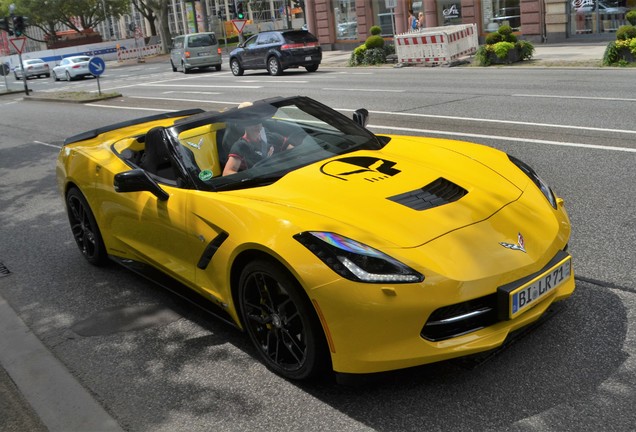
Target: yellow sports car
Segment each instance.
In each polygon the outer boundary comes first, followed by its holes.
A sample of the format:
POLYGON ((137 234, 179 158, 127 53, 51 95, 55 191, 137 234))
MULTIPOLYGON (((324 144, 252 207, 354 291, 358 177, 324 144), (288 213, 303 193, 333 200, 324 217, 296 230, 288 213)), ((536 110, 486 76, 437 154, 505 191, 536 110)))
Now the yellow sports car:
POLYGON ((355 374, 394 370, 490 350, 501 345, 511 333, 539 319, 552 303, 570 296, 575 288, 572 264, 567 249, 571 228, 564 204, 528 165, 505 153, 485 146, 451 140, 374 134, 365 128, 369 112, 358 109, 351 119, 308 97, 271 98, 220 112, 184 111, 143 118, 94 130, 66 139, 57 163, 57 181, 67 209, 72 232, 83 256, 95 266, 113 260, 183 295, 194 293, 221 317, 247 332, 266 366, 289 379, 303 379, 330 371, 355 374))

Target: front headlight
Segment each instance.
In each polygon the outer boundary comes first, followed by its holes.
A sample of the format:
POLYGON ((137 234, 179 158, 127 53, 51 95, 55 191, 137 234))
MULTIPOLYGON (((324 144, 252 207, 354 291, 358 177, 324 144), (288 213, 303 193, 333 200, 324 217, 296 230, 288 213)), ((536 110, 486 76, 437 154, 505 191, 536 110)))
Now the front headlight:
POLYGON ((525 173, 541 191, 548 201, 549 201, 553 208, 557 209, 557 205, 556 198, 553 192, 546 182, 542 180, 534 170, 530 166, 516 158, 510 155, 508 155, 509 160, 525 173))
POLYGON ((381 252, 364 244, 331 232, 303 232, 293 237, 306 247, 329 267, 342 277, 355 281, 370 283, 414 283, 424 281, 424 276, 409 267, 381 252))

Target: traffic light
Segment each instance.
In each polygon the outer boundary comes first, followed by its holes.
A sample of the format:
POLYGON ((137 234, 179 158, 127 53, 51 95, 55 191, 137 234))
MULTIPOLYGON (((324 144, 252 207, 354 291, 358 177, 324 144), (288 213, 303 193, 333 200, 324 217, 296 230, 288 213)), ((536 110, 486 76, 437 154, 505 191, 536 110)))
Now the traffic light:
POLYGON ((240 19, 244 19, 245 17, 243 6, 243 2, 238 2, 237 5, 237 18, 240 19))
POLYGON ((0 18, 0 30, 5 31, 11 36, 13 35, 13 31, 11 29, 10 22, 8 18, 6 17, 2 17, 4 18, 0 18))
POLYGON ((16 37, 17 36, 21 36, 24 32, 26 25, 26 17, 20 16, 14 16, 13 19, 13 29, 16 37))
POLYGON ((236 8, 234 3, 232 0, 228 6, 229 10, 229 14, 231 19, 235 19, 236 17, 236 8))

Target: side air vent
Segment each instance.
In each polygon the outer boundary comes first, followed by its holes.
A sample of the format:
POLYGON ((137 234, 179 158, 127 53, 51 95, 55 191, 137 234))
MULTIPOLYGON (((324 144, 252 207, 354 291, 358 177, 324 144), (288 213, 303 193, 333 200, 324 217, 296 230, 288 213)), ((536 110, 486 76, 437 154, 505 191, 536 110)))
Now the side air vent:
POLYGON ((388 199, 418 211, 425 210, 453 202, 458 200, 468 193, 465 189, 453 183, 446 179, 440 177, 436 180, 420 189, 390 197, 388 199))

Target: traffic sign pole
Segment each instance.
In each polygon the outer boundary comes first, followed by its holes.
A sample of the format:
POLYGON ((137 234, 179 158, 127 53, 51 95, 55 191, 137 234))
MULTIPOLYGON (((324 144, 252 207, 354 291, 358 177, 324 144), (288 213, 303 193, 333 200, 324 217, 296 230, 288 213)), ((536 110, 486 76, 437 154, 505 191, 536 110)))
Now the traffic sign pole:
POLYGON ((88 68, 92 75, 96 77, 97 81, 98 89, 98 94, 101 96, 100 76, 104 71, 106 67, 103 59, 99 57, 92 57, 89 61, 88 68))
POLYGON ((28 96, 29 94, 29 90, 27 82, 27 77, 22 60, 22 53, 26 39, 25 37, 14 38, 10 39, 11 44, 12 44, 18 53, 19 57, 19 62, 22 74, 22 78, 24 82, 25 95, 28 96))
POLYGON ((27 84, 27 80, 28 80, 24 66, 22 60, 22 56, 20 51, 19 56, 19 61, 21 69, 23 82, 24 82, 25 95, 29 97, 29 89, 27 84))

